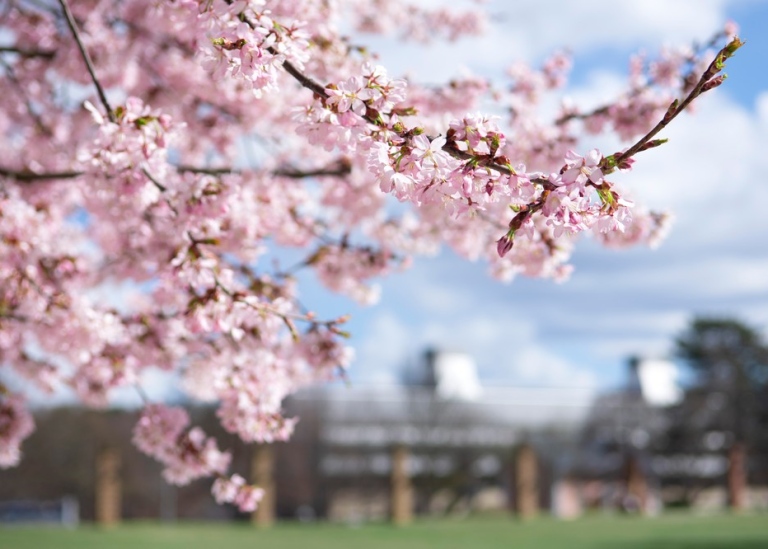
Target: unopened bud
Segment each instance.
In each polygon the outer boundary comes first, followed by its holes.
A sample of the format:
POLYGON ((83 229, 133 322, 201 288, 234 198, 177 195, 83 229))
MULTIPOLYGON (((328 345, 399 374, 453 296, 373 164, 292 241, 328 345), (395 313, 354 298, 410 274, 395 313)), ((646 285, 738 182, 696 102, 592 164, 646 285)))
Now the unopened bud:
POLYGON ((499 256, 503 258, 513 247, 513 237, 514 233, 510 231, 510 232, 501 237, 497 242, 497 252, 499 256))
POLYGON ((727 77, 724 73, 723 75, 719 75, 714 77, 706 82, 702 88, 702 92, 705 92, 717 87, 720 86, 727 77))
POLYGON ((677 113, 677 111, 679 104, 679 102, 676 98, 670 105, 667 110, 663 118, 663 122, 668 122, 674 118, 677 113))
POLYGON ((631 170, 633 163, 634 165, 635 159, 630 157, 631 158, 621 158, 618 162, 617 166, 619 170, 626 171, 631 170))
POLYGON ((665 144, 669 140, 665 138, 661 139, 658 139, 652 140, 644 144, 640 149, 640 151, 645 151, 659 146, 665 144))

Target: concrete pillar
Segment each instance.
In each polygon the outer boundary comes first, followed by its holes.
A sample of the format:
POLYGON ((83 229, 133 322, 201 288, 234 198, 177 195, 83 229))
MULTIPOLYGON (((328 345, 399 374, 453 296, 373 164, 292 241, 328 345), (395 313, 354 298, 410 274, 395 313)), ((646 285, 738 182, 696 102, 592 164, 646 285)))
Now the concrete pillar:
POLYGON ((118 524, 121 519, 121 484, 119 476, 119 471, 121 462, 119 452, 114 448, 106 448, 97 454, 96 471, 96 481, 95 506, 97 523, 104 526, 112 526, 118 524))
POLYGON ((647 514, 649 503, 649 492, 648 481, 642 469, 638 460, 634 455, 627 458, 625 483, 627 496, 624 504, 625 510, 630 511, 635 510, 643 514, 647 514))
POLYGON ((408 467, 409 452, 406 447, 399 445, 394 448, 392 455, 391 486, 391 519, 393 524, 399 526, 406 525, 412 522, 413 518, 413 491, 409 474, 408 467))
POLYGON ((729 506, 734 510, 743 510, 746 506, 746 491, 747 487, 746 468, 746 452, 744 444, 738 442, 733 445, 729 451, 728 460, 728 471, 727 475, 728 495, 729 506))
POLYGON ((523 519, 528 519, 537 516, 539 511, 538 468, 538 463, 536 453, 531 446, 526 444, 519 447, 515 457, 515 488, 514 509, 518 516, 523 519))
POLYGON ((251 515, 251 520, 252 524, 263 528, 271 526, 274 523, 276 514, 275 509, 276 505, 274 475, 274 447, 269 444, 261 444, 254 447, 251 464, 251 478, 252 482, 264 490, 264 495, 257 508, 251 515))

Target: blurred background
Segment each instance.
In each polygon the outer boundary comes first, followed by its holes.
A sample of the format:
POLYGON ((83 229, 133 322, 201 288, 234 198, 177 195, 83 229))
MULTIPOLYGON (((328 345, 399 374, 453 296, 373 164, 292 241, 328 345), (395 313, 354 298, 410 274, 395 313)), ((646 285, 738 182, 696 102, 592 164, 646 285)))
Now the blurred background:
MULTIPOLYGON (((267 489, 268 495, 251 519, 258 524, 269 525, 277 518, 308 522, 322 519, 349 524, 391 520, 397 524, 410 523, 415 516, 465 516, 473 513, 512 514, 524 519, 544 514, 570 520, 591 512, 653 516, 667 509, 768 511, 768 348, 757 332, 736 320, 698 319, 676 340, 677 356, 688 366, 688 382, 680 384, 677 366, 672 361, 634 357, 627 361, 626 386, 612 391, 550 387, 483 386, 472 356, 461 352, 430 349, 402 371, 401 383, 394 386, 328 386, 309 389, 290 397, 285 404, 288 413, 302 418, 290 442, 248 446, 220 430, 213 407, 190 406, 194 423, 224 439, 223 446, 235 449, 234 470, 267 489)), ((232 507, 215 505, 208 480, 177 488, 160 481, 160 468, 129 444, 137 412, 119 409, 103 412, 67 407, 38 411, 38 432, 25 444, 25 459, 19 467, 0 474, 0 521, 30 521, 43 511, 38 502, 62 501, 59 520, 113 522, 123 519, 244 519, 232 507)))

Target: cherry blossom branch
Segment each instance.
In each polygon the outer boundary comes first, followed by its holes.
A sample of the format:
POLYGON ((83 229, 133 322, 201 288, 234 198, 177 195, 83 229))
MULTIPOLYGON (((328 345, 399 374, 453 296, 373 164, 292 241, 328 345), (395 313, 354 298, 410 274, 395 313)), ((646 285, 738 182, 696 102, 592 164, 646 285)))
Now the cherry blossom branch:
MULTIPOLYGON (((142 168, 142 172, 149 180, 161 193, 165 193, 167 191, 167 187, 159 182, 146 168, 142 168)), ((172 207, 170 203, 168 205, 172 207)))
POLYGON ((112 109, 106 96, 105 92, 96 75, 94 67, 90 57, 80 37, 75 20, 69 7, 67 0, 58 0, 64 14, 65 18, 79 49, 93 83, 97 90, 99 98, 107 113, 108 118, 113 123, 117 121, 116 116, 112 109))
MULTIPOLYGON (((628 161, 637 153, 663 144, 666 140, 652 139, 661 131, 699 96, 708 91, 720 85, 725 79, 725 75, 718 75, 724 67, 724 62, 733 55, 744 43, 736 36, 716 54, 715 58, 701 76, 697 83, 682 101, 676 100, 671 104, 662 119, 647 133, 622 153, 606 157, 602 160, 600 166, 604 174, 609 174, 617 167, 626 166, 628 161)), ((508 175, 515 175, 514 171, 509 164, 501 164, 492 157, 480 157, 472 155, 458 149, 454 141, 448 139, 443 147, 444 151, 459 159, 477 163, 480 166, 489 168, 508 175)), ((540 180, 536 182, 543 183, 547 180, 540 180)))
MULTIPOLYGON (((34 172, 27 170, 14 170, 0 166, 0 175, 9 178, 22 182, 27 182, 46 181, 64 179, 74 179, 86 175, 87 172, 74 170, 57 172, 34 172)), ((191 173, 216 176, 218 175, 237 174, 244 174, 245 171, 232 168, 209 168, 182 165, 174 167, 181 173, 191 173)), ((344 175, 340 173, 331 173, 330 169, 326 174, 322 169, 315 172, 306 172, 304 176, 299 172, 292 172, 282 173, 278 171, 273 174, 291 177, 309 177, 313 175, 344 175)), ((146 169, 141 169, 145 176, 161 191, 167 190, 165 186, 158 182, 146 169)))
MULTIPOLYGON (((276 176, 299 179, 324 176, 337 177, 342 177, 351 173, 351 165, 343 159, 327 167, 310 170, 302 170, 286 168, 274 170, 271 174, 276 176)), ((0 176, 23 182, 32 182, 79 178, 87 172, 75 170, 56 172, 34 172, 27 170, 15 170, 0 166, 0 176)), ((174 166, 179 173, 190 173, 216 176, 232 174, 237 174, 241 175, 247 173, 246 171, 228 167, 216 168, 209 168, 184 165, 174 166)), ((167 191, 166 187, 150 174, 147 170, 143 168, 144 175, 161 191, 167 191)))
POLYGON ((0 319, 5 319, 14 320, 20 322, 27 322, 31 319, 24 315, 19 315, 12 312, 0 312, 0 319))
POLYGON ((244 172, 238 169, 229 167, 215 168, 200 167, 188 165, 180 165, 175 168, 181 173, 191 173, 196 174, 216 176, 234 174, 241 174, 244 172))
POLYGON ((52 50, 40 50, 21 48, 14 46, 0 46, 0 53, 9 53, 18 55, 25 58, 36 58, 53 59, 57 53, 52 50))
MULTIPOLYGON (((234 268, 247 278, 250 283, 246 290, 236 290, 229 287, 221 280, 218 274, 213 274, 213 287, 209 287, 201 291, 195 291, 192 287, 187 288, 191 296, 186 315, 195 307, 217 300, 217 292, 221 292, 231 299, 233 303, 239 303, 263 315, 273 315, 280 319, 291 335, 294 342, 299 342, 302 338, 295 322, 305 322, 309 324, 309 331, 322 327, 326 328, 332 333, 342 337, 348 337, 347 333, 339 329, 339 325, 347 322, 348 316, 327 320, 320 320, 311 312, 297 313, 284 311, 269 301, 264 301, 265 296, 269 300, 274 299, 282 293, 279 285, 274 285, 268 282, 266 286, 264 282, 253 275, 250 270, 241 265, 234 268)), ((187 254, 194 258, 199 258, 205 255, 219 263, 222 259, 217 252, 205 252, 201 250, 202 246, 210 247, 219 244, 216 239, 195 237, 191 231, 186 231, 186 235, 190 242, 187 254)), ((319 249, 302 266, 310 266, 322 256, 319 249)))
MULTIPOLYGON (((304 87, 312 91, 317 95, 325 99, 329 97, 323 86, 313 79, 303 73, 289 61, 287 60, 283 62, 282 67, 295 79, 304 87)), ((272 46, 266 49, 275 56, 277 52, 272 46)), ((249 22, 252 28, 254 28, 253 24, 249 22)))
MULTIPOLYGON (((282 63, 282 67, 295 79, 303 86, 322 98, 327 99, 328 95, 324 86, 302 72, 292 63, 288 59, 282 63)), ((257 26, 245 14, 241 12, 240 17, 252 30, 256 30, 257 26)), ((265 48, 271 55, 277 55, 280 53, 272 46, 265 48)), ((234 0, 225 0, 227 4, 232 5, 234 0)))
POLYGON ((727 59, 733 56, 738 49, 745 43, 737 37, 720 50, 689 94, 681 101, 676 100, 672 102, 663 118, 650 131, 624 152, 605 158, 601 165, 605 173, 611 173, 615 167, 620 166, 639 152, 661 145, 665 140, 652 140, 657 134, 667 127, 669 123, 687 108, 691 102, 702 94, 721 85, 727 75, 718 75, 722 70, 727 59))
MULTIPOLYGON (((442 150, 446 152, 455 158, 471 162, 477 162, 480 160, 478 156, 459 150, 456 145, 455 141, 450 140, 446 140, 445 144, 442 146, 442 150)), ((501 173, 508 175, 515 175, 515 171, 508 165, 504 165, 489 159, 482 159, 478 165, 491 168, 501 173)))
POLYGON ((228 288, 217 278, 215 278, 215 287, 220 290, 234 302, 239 302, 255 310, 262 314, 269 314, 277 316, 283 323, 290 333, 293 341, 297 342, 302 338, 294 321, 307 322, 313 327, 325 326, 338 335, 344 335, 345 333, 338 329, 337 325, 345 323, 348 319, 347 315, 339 318, 330 320, 318 320, 311 312, 303 314, 289 313, 282 312, 260 301, 255 302, 243 293, 232 290, 228 288))
POLYGON ((324 176, 341 177, 351 174, 351 164, 347 161, 343 159, 335 164, 325 168, 321 168, 313 170, 303 170, 279 169, 273 172, 273 175, 296 179, 324 176))
MULTIPOLYGON (((608 157, 600 164, 605 173, 611 173, 613 167, 626 162, 638 152, 661 145, 665 140, 651 140, 661 131, 695 99, 703 93, 720 85, 725 77, 715 77, 723 68, 724 61, 730 57, 744 44, 737 36, 718 52, 717 56, 700 78, 696 85, 681 102, 674 101, 661 121, 650 131, 622 154, 608 157), (610 164, 615 161, 614 166, 610 164)), ((489 168, 507 175, 517 175, 509 163, 503 164, 495 161, 493 157, 479 157, 460 150, 450 138, 441 148, 455 158, 469 162, 475 163, 479 166, 489 168)), ((331 97, 321 85, 298 69, 288 61, 284 61, 283 68, 304 87, 312 91, 325 101, 331 97)), ((360 116, 368 122, 377 126, 382 125, 382 121, 367 110, 360 116)), ((242 13, 241 17, 254 31, 257 26, 242 13)), ((404 130, 397 133, 403 138, 410 137, 409 133, 404 130)), ((277 55, 277 51, 270 47, 269 52, 277 55)), ((225 0, 231 5, 233 0, 225 0)), ((547 180, 539 180, 543 183, 547 180)))
POLYGON ((22 269, 17 269, 15 272, 17 280, 16 287, 20 287, 22 282, 25 281, 33 288, 38 295, 46 301, 47 305, 46 309, 59 308, 64 309, 68 307, 62 301, 56 299, 62 294, 54 292, 52 293, 47 293, 33 277, 22 269))
MULTIPOLYGON (((693 44, 691 52, 686 57, 684 61, 690 65, 688 72, 680 76, 681 85, 680 87, 681 91, 689 90, 693 87, 697 77, 695 73, 696 67, 696 60, 705 50, 715 47, 720 40, 728 37, 727 31, 720 31, 712 36, 704 45, 693 44)), ((572 120, 585 120, 594 117, 608 114, 615 105, 617 100, 608 103, 595 108, 588 112, 583 113, 575 112, 566 113, 554 121, 554 125, 562 125, 572 120)), ((634 87, 625 94, 621 99, 631 100, 636 97, 643 91, 653 86, 662 84, 659 79, 651 76, 643 85, 634 87)))
POLYGON ((7 77, 18 94, 24 102, 28 113, 33 120, 40 131, 47 136, 51 136, 52 132, 48 126, 43 121, 40 115, 35 110, 25 92, 24 88, 18 80, 12 67, 4 60, 0 58, 0 65, 4 70, 7 77))
MULTIPOLYGON (((312 170, 303 170, 287 168, 273 170, 272 175, 277 176, 295 179, 299 179, 322 176, 342 177, 351 173, 351 165, 346 159, 340 159, 339 161, 326 167, 312 170)), ((213 168, 199 167, 188 165, 180 165, 175 168, 182 173, 191 173, 218 176, 218 175, 237 174, 242 174, 246 171, 229 167, 213 168)))
POLYGON ((47 181, 61 179, 71 179, 79 177, 85 174, 85 172, 79 171, 46 172, 40 173, 24 170, 22 171, 14 170, 0 166, 0 176, 6 177, 12 179, 22 182, 26 182, 47 181))

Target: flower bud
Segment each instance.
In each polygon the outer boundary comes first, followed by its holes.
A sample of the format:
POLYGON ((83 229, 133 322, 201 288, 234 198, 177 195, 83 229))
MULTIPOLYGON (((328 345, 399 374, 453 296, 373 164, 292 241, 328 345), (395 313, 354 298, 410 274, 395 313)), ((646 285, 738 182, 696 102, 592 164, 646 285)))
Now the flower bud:
POLYGON ((502 259, 513 247, 513 235, 508 233, 503 236, 497 241, 497 252, 502 259))

